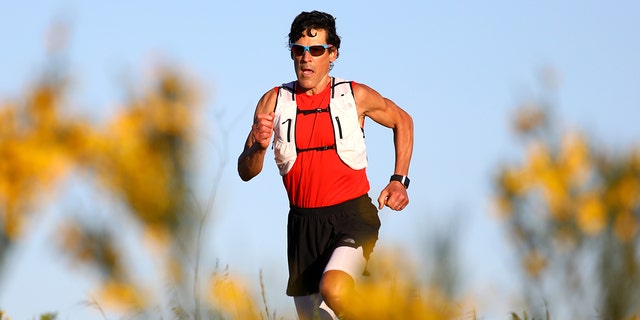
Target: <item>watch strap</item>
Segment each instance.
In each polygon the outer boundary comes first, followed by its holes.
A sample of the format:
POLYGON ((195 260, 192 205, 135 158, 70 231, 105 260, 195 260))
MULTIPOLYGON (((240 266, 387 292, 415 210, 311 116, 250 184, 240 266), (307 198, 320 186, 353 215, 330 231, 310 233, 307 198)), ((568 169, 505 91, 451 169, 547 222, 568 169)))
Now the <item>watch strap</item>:
POLYGON ((410 179, 405 175, 393 174, 390 179, 390 183, 392 181, 398 181, 402 183, 404 185, 405 189, 408 189, 410 183, 410 179))

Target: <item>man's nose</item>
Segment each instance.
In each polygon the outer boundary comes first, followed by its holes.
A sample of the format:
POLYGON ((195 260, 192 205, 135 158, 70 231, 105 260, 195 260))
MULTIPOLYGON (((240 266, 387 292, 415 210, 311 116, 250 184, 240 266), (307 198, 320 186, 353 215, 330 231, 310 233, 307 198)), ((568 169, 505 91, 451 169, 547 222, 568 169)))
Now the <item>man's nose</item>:
POLYGON ((308 61, 312 59, 312 56, 309 50, 304 50, 303 52, 302 59, 306 61, 308 61))

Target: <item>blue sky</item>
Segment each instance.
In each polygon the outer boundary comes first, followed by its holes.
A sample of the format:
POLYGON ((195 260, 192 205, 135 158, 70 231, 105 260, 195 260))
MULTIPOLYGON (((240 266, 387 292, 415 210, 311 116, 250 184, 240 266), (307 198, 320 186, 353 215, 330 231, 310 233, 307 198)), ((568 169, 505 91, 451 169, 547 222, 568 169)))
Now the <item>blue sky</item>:
MULTIPOLYGON (((462 215, 461 265, 470 295, 476 296, 478 316, 505 315, 517 307, 510 299, 515 289, 515 268, 500 222, 490 215, 491 175, 501 161, 516 158, 521 150, 508 125, 517 104, 541 96, 540 71, 552 67, 560 78, 560 88, 553 96, 559 117, 569 128, 582 128, 596 141, 621 148, 638 143, 640 111, 640 3, 633 1, 436 1, 355 1, 329 2, 277 1, 113 1, 108 2, 27 0, 0 2, 0 99, 20 96, 46 64, 45 34, 55 20, 65 21, 70 27, 67 57, 74 81, 72 89, 75 112, 98 120, 110 117, 125 96, 125 85, 140 83, 159 62, 168 61, 184 68, 197 78, 206 97, 202 139, 197 156, 201 180, 197 181, 199 197, 205 202, 217 170, 222 166, 223 186, 217 196, 214 216, 205 235, 205 269, 219 261, 256 282, 261 268, 267 277, 268 296, 284 314, 293 310, 284 293, 286 277, 285 227, 287 207, 286 196, 270 154, 262 174, 247 184, 239 180, 234 163, 248 132, 255 103, 266 90, 295 77, 285 44, 290 22, 299 12, 317 9, 332 13, 337 19, 338 34, 342 37, 341 53, 331 74, 365 83, 396 102, 413 116, 415 124, 415 147, 411 170, 410 206, 402 213, 381 210, 382 228, 378 247, 399 248, 419 261, 425 261, 424 244, 430 234, 443 226, 455 214, 462 215)), ((34 224, 37 234, 21 244, 0 289, 0 306, 14 319, 28 319, 42 312, 57 311, 62 319, 101 319, 99 313, 81 303, 96 284, 90 273, 69 268, 49 245, 55 223, 65 216, 60 206, 48 205, 34 224)), ((366 128, 370 163, 371 194, 375 199, 393 172, 391 132, 369 121, 366 128)), ((112 208, 107 200, 83 192, 82 187, 70 182, 60 201, 112 208)), ((136 241, 139 230, 133 226, 123 227, 123 238, 136 241)), ((141 259, 134 266, 142 272, 153 266, 153 260, 141 259)))

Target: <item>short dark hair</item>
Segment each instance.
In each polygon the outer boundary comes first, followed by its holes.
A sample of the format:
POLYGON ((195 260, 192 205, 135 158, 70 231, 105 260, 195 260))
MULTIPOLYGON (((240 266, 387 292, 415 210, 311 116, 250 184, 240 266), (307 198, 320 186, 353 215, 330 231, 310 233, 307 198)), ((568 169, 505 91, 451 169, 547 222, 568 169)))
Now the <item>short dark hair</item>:
POLYGON ((313 29, 324 29, 327 33, 327 44, 332 44, 337 50, 340 46, 341 40, 336 31, 335 18, 330 14, 314 10, 310 12, 302 12, 296 17, 292 23, 289 35, 289 43, 294 43, 301 38, 304 31, 309 36, 316 36, 310 32, 313 29))

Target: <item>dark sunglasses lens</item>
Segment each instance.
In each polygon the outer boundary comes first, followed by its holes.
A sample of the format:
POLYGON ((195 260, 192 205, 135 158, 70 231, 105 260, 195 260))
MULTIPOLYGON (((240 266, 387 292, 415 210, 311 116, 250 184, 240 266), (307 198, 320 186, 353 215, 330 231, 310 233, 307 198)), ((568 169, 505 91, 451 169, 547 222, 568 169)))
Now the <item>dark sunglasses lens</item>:
POLYGON ((291 50, 295 56, 301 56, 304 52, 304 47, 299 45, 295 45, 291 46, 291 50))
MULTIPOLYGON (((309 46, 308 49, 309 52, 312 56, 317 57, 323 55, 326 49, 324 46, 320 45, 309 46)), ((305 47, 301 45, 292 45, 291 48, 291 52, 296 56, 301 56, 303 55, 305 51, 305 47)))
POLYGON ((311 46, 309 49, 310 52, 312 56, 320 56, 325 53, 325 49, 323 46, 319 46, 320 45, 316 46, 311 46))

